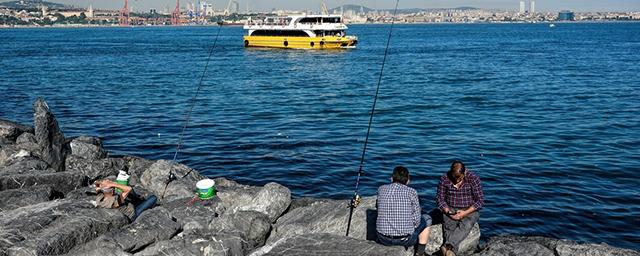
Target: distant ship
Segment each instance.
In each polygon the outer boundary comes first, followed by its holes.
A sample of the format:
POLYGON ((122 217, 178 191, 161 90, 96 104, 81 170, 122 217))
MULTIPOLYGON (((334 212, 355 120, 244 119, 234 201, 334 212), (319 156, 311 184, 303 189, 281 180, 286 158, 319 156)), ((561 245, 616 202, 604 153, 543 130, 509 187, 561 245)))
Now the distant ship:
POLYGON ((249 20, 244 27, 246 33, 244 37, 244 47, 251 47, 285 48, 302 49, 328 49, 355 48, 359 39, 355 36, 347 36, 345 31, 349 28, 343 23, 342 17, 338 15, 307 15, 305 16, 283 16, 265 17, 264 20, 249 20))

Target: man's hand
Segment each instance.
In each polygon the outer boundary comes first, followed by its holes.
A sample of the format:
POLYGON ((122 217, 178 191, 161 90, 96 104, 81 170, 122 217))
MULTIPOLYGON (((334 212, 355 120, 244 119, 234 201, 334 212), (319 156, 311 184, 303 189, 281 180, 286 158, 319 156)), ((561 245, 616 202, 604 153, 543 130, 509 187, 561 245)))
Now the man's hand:
POLYGON ((452 219, 457 221, 462 220, 465 216, 466 218, 466 215, 464 211, 458 211, 456 214, 451 216, 452 219))

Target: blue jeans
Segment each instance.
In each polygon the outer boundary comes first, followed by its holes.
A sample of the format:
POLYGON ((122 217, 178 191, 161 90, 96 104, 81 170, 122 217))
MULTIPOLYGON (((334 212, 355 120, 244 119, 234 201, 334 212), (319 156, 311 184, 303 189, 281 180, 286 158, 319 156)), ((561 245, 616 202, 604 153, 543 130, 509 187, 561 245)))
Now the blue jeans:
POLYGON ((387 246, 400 245, 408 248, 415 245, 418 239, 419 234, 426 228, 432 224, 432 220, 429 214, 423 214, 420 223, 413 233, 403 238, 391 238, 383 235, 377 232, 378 242, 382 244, 387 246))
POLYGON ((156 203, 157 199, 156 196, 152 195, 151 195, 144 201, 135 207, 135 214, 131 221, 133 222, 142 212, 153 207, 156 203))

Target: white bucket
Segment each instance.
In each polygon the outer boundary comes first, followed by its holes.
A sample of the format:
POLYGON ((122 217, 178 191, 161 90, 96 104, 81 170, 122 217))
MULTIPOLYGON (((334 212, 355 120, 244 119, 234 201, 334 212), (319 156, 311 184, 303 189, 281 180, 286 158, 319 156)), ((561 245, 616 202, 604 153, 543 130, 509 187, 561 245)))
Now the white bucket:
POLYGON ((196 185, 200 199, 209 199, 215 196, 215 189, 212 187, 215 185, 215 181, 210 179, 204 179, 197 182, 196 185))

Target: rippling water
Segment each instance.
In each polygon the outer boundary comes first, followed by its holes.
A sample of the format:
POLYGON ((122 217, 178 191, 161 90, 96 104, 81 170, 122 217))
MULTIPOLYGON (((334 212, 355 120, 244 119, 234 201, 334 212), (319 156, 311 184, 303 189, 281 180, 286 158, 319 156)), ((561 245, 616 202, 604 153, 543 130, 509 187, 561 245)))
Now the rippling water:
MULTIPOLYGON (((640 23, 610 24, 559 24, 553 29, 544 24, 522 25, 398 25, 394 33, 366 158, 366 173, 361 184, 364 195, 373 195, 378 186, 388 181, 393 166, 406 165, 412 173, 412 186, 419 191, 424 208, 433 208, 438 177, 447 170, 451 159, 462 159, 482 177, 487 198, 481 221, 484 236, 505 233, 538 234, 640 249, 640 149, 640 23)), ((178 160, 214 177, 225 176, 247 183, 260 184, 275 181, 291 187, 295 196, 349 198, 352 193, 388 27, 375 25, 353 26, 350 31, 360 37, 359 49, 344 51, 318 51, 243 49, 241 40, 242 28, 224 27, 195 109, 178 160)), ((31 104, 38 95, 46 98, 67 136, 89 134, 104 137, 106 146, 115 155, 133 154, 154 159, 171 159, 188 106, 217 29, 213 27, 172 28, 8 29, 0 29, 0 117, 31 124, 31 104)))

